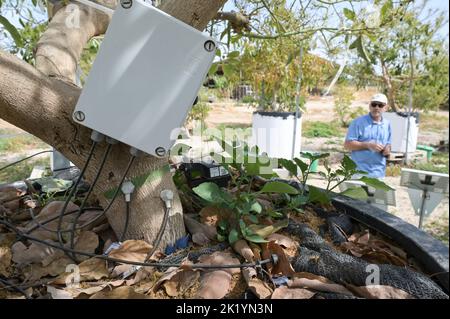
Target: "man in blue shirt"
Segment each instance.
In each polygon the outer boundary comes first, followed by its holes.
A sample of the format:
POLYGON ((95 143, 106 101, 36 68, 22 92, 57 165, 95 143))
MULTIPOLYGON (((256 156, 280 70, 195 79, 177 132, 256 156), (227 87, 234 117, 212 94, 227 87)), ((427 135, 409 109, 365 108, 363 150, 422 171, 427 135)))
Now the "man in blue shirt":
POLYGON ((344 145, 345 148, 351 151, 351 158, 357 165, 358 169, 367 172, 369 177, 380 178, 385 177, 386 159, 389 155, 391 151, 391 127, 389 121, 383 118, 382 114, 387 110, 387 97, 383 94, 377 94, 372 97, 369 108, 370 110, 369 114, 360 117, 351 122, 349 127, 344 145))

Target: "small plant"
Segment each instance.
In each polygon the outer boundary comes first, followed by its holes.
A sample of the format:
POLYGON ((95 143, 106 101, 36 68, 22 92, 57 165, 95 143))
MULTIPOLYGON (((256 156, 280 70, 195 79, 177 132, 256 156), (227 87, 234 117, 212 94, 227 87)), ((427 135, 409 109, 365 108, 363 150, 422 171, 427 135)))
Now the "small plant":
POLYGON ((257 176, 268 178, 277 177, 271 167, 271 161, 266 155, 260 155, 257 147, 249 148, 247 144, 234 141, 230 144, 222 141, 224 148, 233 150, 230 158, 223 158, 220 154, 218 160, 231 174, 230 191, 223 190, 213 183, 207 182, 193 188, 194 193, 198 195, 207 205, 226 209, 229 215, 223 216, 217 226, 218 236, 219 241, 228 240, 232 244, 242 238, 255 243, 266 242, 265 237, 288 225, 287 219, 277 221, 270 223, 270 221, 284 217, 284 215, 263 207, 257 198, 262 194, 275 193, 295 193, 296 189, 284 183, 275 181, 266 183, 261 190, 255 190, 257 176), (270 225, 263 224, 264 221, 269 222, 270 225))
MULTIPOLYGON (((302 157, 306 158, 310 161, 307 163, 298 158, 294 158, 294 160, 279 159, 281 166, 288 170, 300 183, 300 189, 294 197, 289 199, 288 207, 297 211, 302 211, 298 208, 305 204, 310 203, 329 204, 331 199, 331 194, 339 185, 348 180, 352 179, 355 175, 366 175, 366 172, 358 170, 354 161, 345 154, 339 168, 335 170, 330 169, 327 159, 330 153, 316 154, 302 153, 302 157), (320 159, 324 159, 325 172, 318 172, 327 182, 326 189, 323 191, 316 187, 307 184, 308 179, 313 162, 320 159), (306 196, 306 189, 308 193, 306 196)), ((359 180, 368 185, 377 189, 390 190, 393 189, 383 182, 375 178, 371 178, 366 176, 362 176, 359 180)), ((359 199, 368 198, 363 188, 350 188, 345 191, 342 194, 359 199)))
POLYGON ((333 137, 338 136, 341 134, 338 128, 333 123, 315 122, 308 122, 310 123, 305 123, 303 129, 303 134, 304 136, 309 138, 322 137, 333 137))

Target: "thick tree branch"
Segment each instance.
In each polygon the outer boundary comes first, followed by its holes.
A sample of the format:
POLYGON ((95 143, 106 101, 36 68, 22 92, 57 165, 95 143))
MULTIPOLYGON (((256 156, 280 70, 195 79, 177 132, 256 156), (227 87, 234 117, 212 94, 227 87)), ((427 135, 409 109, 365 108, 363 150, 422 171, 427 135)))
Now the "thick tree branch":
POLYGON ((233 29, 236 33, 240 33, 243 31, 247 31, 247 32, 251 31, 250 24, 250 20, 248 16, 242 13, 238 12, 230 11, 232 12, 218 12, 215 18, 217 20, 224 20, 229 21, 233 29))

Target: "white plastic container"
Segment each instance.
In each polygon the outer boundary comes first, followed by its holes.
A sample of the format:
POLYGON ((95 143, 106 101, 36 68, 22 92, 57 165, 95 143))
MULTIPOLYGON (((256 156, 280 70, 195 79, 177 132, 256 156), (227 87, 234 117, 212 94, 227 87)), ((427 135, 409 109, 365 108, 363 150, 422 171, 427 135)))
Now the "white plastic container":
POLYGON ((410 120, 409 138, 407 137, 408 127, 408 113, 404 112, 387 112, 383 114, 383 117, 389 120, 391 124, 392 132, 392 142, 391 151, 393 152, 404 153, 408 151, 408 153, 412 153, 416 151, 418 134, 419 128, 419 117, 418 113, 411 113, 410 120), (408 139, 408 150, 406 148, 407 143, 407 139, 408 139))
MULTIPOLYGON (((253 112, 252 138, 251 143, 258 146, 260 152, 265 152, 270 158, 279 158, 292 159, 292 152, 294 140, 294 132, 295 112, 253 112)), ((295 140, 294 156, 299 158, 301 147, 301 134, 302 122, 301 113, 299 113, 296 130, 295 140)))

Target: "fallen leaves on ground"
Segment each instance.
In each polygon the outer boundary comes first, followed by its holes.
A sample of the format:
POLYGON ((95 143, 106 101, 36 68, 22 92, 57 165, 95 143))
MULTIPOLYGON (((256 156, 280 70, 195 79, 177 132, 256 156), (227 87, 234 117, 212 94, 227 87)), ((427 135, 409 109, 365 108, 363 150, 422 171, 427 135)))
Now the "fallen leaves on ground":
POLYGON ((208 299, 221 299, 227 295, 230 289, 232 276, 229 272, 222 270, 217 270, 213 271, 207 272, 202 275, 200 283, 200 287, 195 296, 195 298, 208 299))
POLYGON ((109 277, 109 272, 107 266, 107 262, 104 260, 96 258, 91 258, 80 263, 76 268, 70 269, 70 271, 62 274, 51 283, 59 285, 64 285, 69 277, 71 278, 75 275, 79 276, 79 282, 86 281, 97 280, 109 277))
POLYGON ((348 239, 348 242, 341 243, 341 249, 345 252, 349 253, 356 257, 362 258, 371 263, 386 264, 392 264, 398 266, 408 266, 407 255, 403 250, 390 244, 383 240, 371 235, 368 230, 361 233, 352 234, 348 239))
POLYGON ((9 273, 8 268, 9 268, 11 264, 12 256, 11 249, 8 247, 0 247, 0 275, 3 276, 8 277, 9 273))
POLYGON ((248 262, 254 262, 255 258, 253 251, 251 249, 247 243, 247 241, 242 239, 237 241, 232 245, 232 246, 235 251, 243 257, 248 262))
POLYGON ((101 291, 93 295, 88 299, 150 299, 150 297, 146 295, 139 293, 135 292, 133 288, 128 286, 124 286, 108 291, 101 291))
POLYGON ((152 246, 144 241, 140 240, 128 240, 124 242, 119 248, 113 250, 109 253, 109 257, 113 258, 120 259, 137 262, 144 262, 147 255, 151 250, 152 246))
POLYGON ((227 208, 223 208, 215 206, 209 206, 202 208, 200 212, 199 213, 200 218, 200 222, 206 225, 216 227, 218 222, 222 220, 227 220, 232 216, 233 212, 227 208))
MULTIPOLYGON (((81 251, 87 253, 94 253, 99 244, 99 240, 97 234, 91 231, 85 231, 80 234, 74 246, 74 250, 81 251)), ((81 261, 85 260, 90 258, 90 257, 82 255, 76 255, 76 258, 81 261)))
POLYGON ((200 233, 210 240, 215 240, 217 235, 217 232, 216 227, 210 225, 206 225, 199 222, 186 214, 183 215, 185 225, 190 234, 193 236, 198 233, 200 233))
POLYGON ((281 286, 281 287, 276 288, 273 293, 271 298, 274 299, 308 299, 312 298, 315 294, 315 292, 313 292, 307 289, 299 288, 289 288, 285 286, 281 286))
POLYGON ((261 244, 262 248, 262 259, 271 259, 272 254, 276 254, 278 258, 278 262, 276 264, 268 263, 267 267, 269 271, 272 275, 281 274, 286 276, 291 277, 295 272, 286 255, 282 247, 274 242, 272 241, 270 242, 261 244))
POLYGON ((353 295, 348 289, 341 285, 335 283, 324 277, 309 273, 303 272, 299 273, 295 273, 292 279, 288 281, 288 288, 308 288, 313 289, 318 291, 335 293, 347 295, 353 295))
POLYGON ((369 299, 415 299, 415 297, 404 291, 400 289, 389 286, 381 285, 373 285, 356 287, 358 286, 349 285, 346 287, 351 291, 357 296, 369 299))
POLYGON ((258 278, 257 277, 257 273, 255 269, 253 268, 245 268, 242 270, 243 276, 244 278, 247 283, 249 290, 256 296, 260 299, 266 299, 270 298, 273 292, 272 288, 265 282, 258 278))

